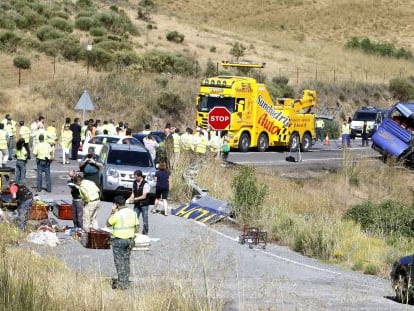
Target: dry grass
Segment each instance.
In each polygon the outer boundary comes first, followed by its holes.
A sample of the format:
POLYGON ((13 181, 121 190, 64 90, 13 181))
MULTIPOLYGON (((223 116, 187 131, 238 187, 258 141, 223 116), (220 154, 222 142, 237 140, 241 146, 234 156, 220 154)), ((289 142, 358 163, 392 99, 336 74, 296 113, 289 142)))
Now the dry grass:
MULTIPOLYGON (((377 160, 354 161, 354 157, 351 151, 344 151, 344 158, 343 169, 336 173, 322 173, 310 179, 288 179, 275 172, 257 170, 256 175, 258 182, 268 185, 269 191, 260 210, 260 215, 251 215, 252 226, 258 226, 268 231, 273 239, 307 255, 339 263, 353 269, 385 276, 389 273, 390 263, 402 254, 407 254, 414 251, 411 240, 406 238, 401 238, 390 240, 386 237, 372 236, 365 232, 356 224, 343 218, 346 211, 354 205, 369 201, 376 203, 380 203, 390 199, 407 204, 414 202, 414 181, 410 172, 386 165, 377 160)), ((231 186, 231 180, 237 173, 233 170, 221 167, 219 163, 210 162, 201 169, 198 176, 199 184, 209 190, 211 195, 231 201, 232 197, 231 186), (220 181, 211 176, 220 176, 220 181)))

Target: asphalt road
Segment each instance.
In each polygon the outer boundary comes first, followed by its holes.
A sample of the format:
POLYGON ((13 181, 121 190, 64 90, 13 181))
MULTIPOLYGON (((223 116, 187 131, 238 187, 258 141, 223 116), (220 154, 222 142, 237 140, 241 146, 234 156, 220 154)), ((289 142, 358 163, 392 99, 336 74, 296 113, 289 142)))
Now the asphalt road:
MULTIPOLYGON (((199 294, 224 303, 226 310, 330 310, 414 310, 413 306, 405 306, 392 301, 393 292, 388 280, 342 269, 298 254, 283 246, 271 244, 264 250, 258 246, 251 249, 247 245, 242 245, 236 241, 241 232, 231 224, 221 223, 211 226, 202 225, 194 221, 172 216, 165 217, 159 214, 149 214, 151 246, 149 251, 134 251, 132 257, 132 278, 135 289, 151 287, 157 288, 159 280, 194 287, 199 294)), ((72 269, 105 277, 112 277, 116 275, 111 250, 93 250, 83 248, 79 242, 60 234, 61 244, 54 248, 27 244, 38 253, 54 256, 61 259, 72 269)), ((53 186, 51 194, 42 191, 41 197, 51 199, 63 199, 70 200, 69 190, 65 183, 67 170, 78 167, 76 162, 65 166, 55 161, 52 165, 53 186)), ((232 161, 237 158, 239 163, 251 162, 256 157, 263 163, 278 161, 284 164, 287 153, 271 153, 260 153, 232 154, 232 161)), ((327 159, 340 157, 340 152, 320 150, 304 154, 302 163, 315 161, 316 154, 326 154, 327 159)), ((103 202, 98 213, 99 225, 103 227, 112 207, 110 202, 103 202)), ((35 184, 34 160, 29 163, 28 181, 31 186, 35 184)), ((59 221, 63 224, 71 225, 71 221, 59 221)), ((288 165, 301 165, 301 163, 288 163, 288 165)))

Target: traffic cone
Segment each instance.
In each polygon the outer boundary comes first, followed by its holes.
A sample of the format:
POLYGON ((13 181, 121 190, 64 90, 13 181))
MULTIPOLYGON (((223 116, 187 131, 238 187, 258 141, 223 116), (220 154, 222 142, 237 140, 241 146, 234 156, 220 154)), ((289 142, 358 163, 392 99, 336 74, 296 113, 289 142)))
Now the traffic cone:
POLYGON ((325 145, 329 145, 329 134, 327 133, 323 144, 325 145))

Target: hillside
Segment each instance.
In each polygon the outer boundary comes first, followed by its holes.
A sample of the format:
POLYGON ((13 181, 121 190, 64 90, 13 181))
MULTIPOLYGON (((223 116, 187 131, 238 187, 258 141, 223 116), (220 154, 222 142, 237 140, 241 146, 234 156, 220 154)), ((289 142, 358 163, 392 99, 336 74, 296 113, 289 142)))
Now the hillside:
MULTIPOLYGON (((263 73, 268 79, 280 75, 288 77, 290 83, 298 92, 304 83, 318 88, 318 82, 330 84, 329 90, 321 91, 321 101, 326 105, 335 105, 339 99, 344 108, 344 114, 349 114, 356 106, 367 104, 389 105, 393 100, 388 93, 384 84, 394 77, 405 77, 414 71, 414 62, 370 55, 343 47, 351 37, 366 37, 378 42, 387 42, 410 50, 414 45, 413 39, 409 32, 414 21, 412 1, 352 1, 308 0, 282 1, 262 0, 242 2, 231 0, 225 2, 193 0, 181 1, 111 1, 95 2, 97 10, 108 10, 115 5, 120 10, 124 10, 139 31, 139 36, 129 36, 128 40, 138 56, 153 50, 180 53, 193 60, 198 67, 195 73, 185 81, 187 95, 180 99, 189 106, 197 91, 197 85, 209 59, 214 63, 233 58, 230 53, 231 46, 237 42, 247 47, 243 59, 267 63, 263 73), (361 87, 351 87, 348 82, 358 82, 369 85, 377 84, 373 92, 357 92, 361 87), (176 43, 166 40, 166 35, 173 30, 185 36, 183 43, 176 43), (137 12, 144 4, 155 4, 144 7, 148 18, 139 20, 137 12)), ((13 53, 0 53, 0 114, 9 111, 21 117, 27 116, 21 112, 23 107, 33 106, 33 114, 39 113, 48 107, 56 110, 50 117, 62 119, 63 115, 70 114, 75 100, 83 87, 89 87, 107 73, 92 66, 87 74, 86 58, 78 62, 70 62, 61 57, 53 58, 36 51, 20 49, 13 53), (22 72, 22 84, 18 87, 18 74, 12 63, 14 56, 18 53, 29 56, 32 62, 31 70, 22 72), (71 87, 71 98, 42 91, 43 87, 50 90, 49 80, 55 89, 63 85, 68 89, 70 84, 79 85, 79 91, 71 87), (64 101, 64 105, 59 104, 53 101, 64 101)), ((92 38, 86 33, 76 30, 74 34, 84 47, 92 38)), ((192 119, 184 115, 179 122, 192 124, 192 119)), ((136 97, 137 104, 144 110, 147 104, 136 97)), ((76 10, 71 7, 70 21, 74 20, 76 10)), ((108 93, 112 101, 120 95, 108 93)), ((151 116, 159 120, 165 117, 161 114, 151 116)), ((125 119, 132 117, 128 111, 124 111, 125 119)), ((91 93, 102 98, 95 90, 91 89, 91 93)), ((172 89, 182 95, 181 90, 172 89)))

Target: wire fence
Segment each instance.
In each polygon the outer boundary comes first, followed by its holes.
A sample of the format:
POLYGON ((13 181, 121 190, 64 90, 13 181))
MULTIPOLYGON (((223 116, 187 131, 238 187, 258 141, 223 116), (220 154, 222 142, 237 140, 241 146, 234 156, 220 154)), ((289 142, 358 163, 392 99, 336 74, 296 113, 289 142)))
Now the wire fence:
MULTIPOLYGON (((375 72, 368 70, 350 70, 336 69, 324 70, 317 68, 313 69, 307 68, 295 68, 281 67, 276 69, 276 72, 265 72, 268 77, 282 76, 287 77, 291 85, 299 85, 307 81, 318 81, 328 83, 355 82, 361 82, 370 84, 383 83, 387 83, 394 78, 405 78, 411 75, 408 70, 402 69, 397 69, 394 71, 375 72)), ((0 65, 0 90, 10 88, 28 86, 44 82, 50 80, 61 80, 67 77, 67 63, 64 64, 55 59, 40 59, 36 60, 32 60, 31 69, 20 71, 20 86, 19 83, 19 70, 13 66, 12 61, 8 64, 4 63, 0 65)), ((194 77, 199 78, 203 78, 203 72, 198 68, 195 72, 194 77)), ((89 69, 85 66, 84 71, 85 78, 87 78, 89 69)), ((81 76, 84 74, 81 71, 77 73, 81 76)))

